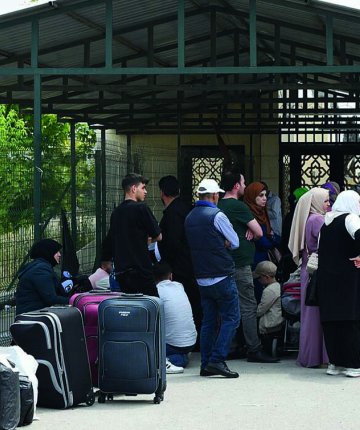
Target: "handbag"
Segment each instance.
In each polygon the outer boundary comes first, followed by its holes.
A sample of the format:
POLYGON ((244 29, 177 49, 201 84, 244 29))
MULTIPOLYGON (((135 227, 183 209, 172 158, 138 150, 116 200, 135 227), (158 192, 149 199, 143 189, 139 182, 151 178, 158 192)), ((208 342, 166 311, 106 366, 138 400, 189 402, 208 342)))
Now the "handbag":
POLYGON ((318 253, 316 252, 314 252, 310 254, 307 264, 306 269, 309 274, 312 274, 317 270, 318 266, 318 253))
MULTIPOLYGON (((313 274, 317 269, 318 267, 318 252, 316 251, 310 254, 309 253, 308 248, 307 250, 308 256, 309 254, 308 261, 306 267, 306 269, 309 274, 313 274)), ((320 235, 320 233, 319 233, 317 245, 317 249, 319 249, 320 235)))
POLYGON ((305 305, 308 306, 319 306, 318 298, 317 277, 317 270, 315 270, 309 278, 309 280, 306 291, 305 300, 305 305))
POLYGON ((282 256, 279 250, 275 247, 274 248, 267 250, 268 258, 269 260, 277 266, 278 266, 282 256))

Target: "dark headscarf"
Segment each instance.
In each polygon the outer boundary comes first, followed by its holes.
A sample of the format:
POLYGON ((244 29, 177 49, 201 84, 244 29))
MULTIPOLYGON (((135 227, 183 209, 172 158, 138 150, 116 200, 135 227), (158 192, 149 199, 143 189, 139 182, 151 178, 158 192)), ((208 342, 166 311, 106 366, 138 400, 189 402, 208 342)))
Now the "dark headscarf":
POLYGON ((54 240, 50 239, 42 239, 35 243, 32 247, 30 251, 30 258, 34 259, 38 258, 42 258, 49 262, 53 267, 57 264, 56 260, 54 259, 54 255, 62 248, 61 244, 54 240))
POLYGON ((271 229, 266 207, 261 207, 257 205, 255 201, 256 199, 262 191, 267 190, 263 183, 259 182, 253 182, 246 187, 244 193, 244 202, 248 205, 256 220, 261 224, 266 225, 266 233, 270 235, 271 229))

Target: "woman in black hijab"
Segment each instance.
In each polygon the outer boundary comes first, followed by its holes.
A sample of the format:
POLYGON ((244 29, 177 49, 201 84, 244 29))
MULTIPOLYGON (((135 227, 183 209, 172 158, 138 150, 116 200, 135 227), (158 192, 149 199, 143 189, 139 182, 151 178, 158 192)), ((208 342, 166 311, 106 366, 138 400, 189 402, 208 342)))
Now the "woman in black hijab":
POLYGON ((59 264, 61 255, 60 253, 61 245, 57 241, 50 239, 42 239, 34 244, 30 252, 30 256, 33 260, 24 267, 19 273, 19 283, 16 295, 16 314, 38 310, 42 308, 56 304, 69 304, 69 298, 57 294, 60 283, 58 278, 53 269, 56 264, 59 264))

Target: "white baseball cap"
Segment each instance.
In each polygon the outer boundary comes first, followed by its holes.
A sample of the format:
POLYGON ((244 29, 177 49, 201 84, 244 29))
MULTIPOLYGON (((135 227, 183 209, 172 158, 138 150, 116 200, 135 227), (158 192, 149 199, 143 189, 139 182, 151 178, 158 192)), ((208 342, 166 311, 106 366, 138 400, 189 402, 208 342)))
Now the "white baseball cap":
POLYGON ((219 186, 215 180, 211 179, 205 179, 200 182, 200 183, 197 189, 197 193, 200 194, 214 193, 218 193, 220 192, 225 193, 225 191, 219 187, 219 186))

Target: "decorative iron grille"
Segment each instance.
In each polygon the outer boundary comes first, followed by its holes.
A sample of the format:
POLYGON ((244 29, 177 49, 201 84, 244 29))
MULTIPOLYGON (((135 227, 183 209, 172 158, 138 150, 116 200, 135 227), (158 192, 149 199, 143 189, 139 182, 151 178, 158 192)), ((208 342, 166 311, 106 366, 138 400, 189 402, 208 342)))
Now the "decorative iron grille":
POLYGON ((345 189, 348 189, 360 183, 360 155, 345 155, 344 158, 344 185, 345 189))
POLYGON ((206 178, 215 180, 220 184, 223 165, 223 158, 219 157, 212 157, 210 158, 192 158, 192 199, 194 203, 197 199, 197 195, 196 190, 198 185, 200 181, 206 178))
POLYGON ((330 164, 330 155, 323 154, 325 155, 301 155, 301 185, 310 188, 322 185, 329 180, 330 164))
POLYGON ((290 209, 288 201, 287 196, 289 196, 291 191, 290 188, 290 170, 291 156, 287 154, 284 154, 282 160, 283 164, 283 168, 282 189, 282 196, 285 196, 282 200, 283 208, 283 214, 286 214, 289 210, 290 209))

